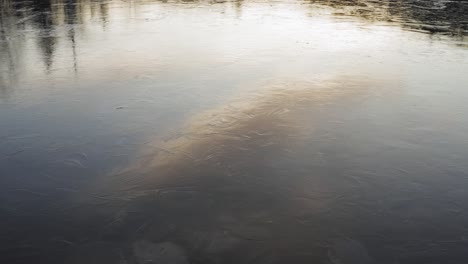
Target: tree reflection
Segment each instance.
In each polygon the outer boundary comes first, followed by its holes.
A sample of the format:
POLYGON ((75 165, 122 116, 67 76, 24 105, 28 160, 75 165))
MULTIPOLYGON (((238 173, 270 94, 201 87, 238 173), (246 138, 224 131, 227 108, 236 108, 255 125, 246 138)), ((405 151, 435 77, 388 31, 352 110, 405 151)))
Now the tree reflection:
MULTIPOLYGON (((64 8, 64 13, 65 17, 64 19, 65 23, 69 25, 73 25, 76 24, 76 19, 78 11, 77 12, 76 5, 70 0, 65 3, 64 8)), ((73 54, 73 68, 76 74, 78 68, 77 65, 76 43, 75 35, 76 35, 74 26, 72 26, 69 31, 67 35, 71 43, 72 50, 73 54)))
POLYGON ((14 39, 8 37, 12 35, 16 35, 16 28, 9 25, 14 22, 11 15, 14 11, 15 8, 11 2, 3 0, 1 9, 0 10, 0 98, 7 98, 11 91, 11 87, 17 80, 17 75, 16 73, 18 64, 20 60, 22 49, 18 48, 20 43, 24 38, 20 36, 14 39))
MULTIPOLYGON (((36 36, 34 38, 47 73, 54 67, 54 57, 60 37, 61 30, 66 30, 65 34, 73 57, 73 67, 76 73, 78 69, 77 52, 79 44, 79 38, 76 34, 83 33, 86 27, 82 27, 78 33, 76 25, 85 24, 91 19, 98 18, 105 30, 109 17, 111 0, 35 0, 29 1, 19 0, 0 0, 0 21, 1 25, 0 40, 0 86, 3 91, 14 82, 16 69, 24 51, 21 47, 24 36, 24 30, 32 30, 36 36)), ((460 0, 449 1, 389 0, 381 1, 359 0, 304 0, 311 8, 317 4, 331 6, 336 9, 336 13, 361 17, 368 20, 387 21, 400 24, 403 28, 420 31, 432 34, 442 34, 462 38, 468 34, 468 2, 460 0)), ((232 8, 238 18, 242 15, 242 10, 246 0, 227 1, 205 0, 175 0, 175 2, 190 4, 205 2, 232 8)), ((131 0, 124 3, 129 8, 150 3, 166 3, 166 0, 131 0)))
POLYGON ((34 28, 36 33, 36 44, 40 51, 47 72, 50 72, 54 63, 54 55, 59 38, 57 31, 57 26, 68 26, 66 34, 73 54, 73 69, 77 72, 77 41, 75 25, 85 23, 86 19, 87 10, 91 10, 91 17, 98 16, 105 27, 109 10, 108 2, 104 1, 76 0, 41 0, 25 1, 1 0, 1 8, 0 19, 1 27, 0 56, 2 59, 0 62, 1 68, 6 68, 10 74, 6 74, 3 70, 0 76, 0 87, 8 87, 12 81, 11 75, 15 70, 15 63, 14 58, 16 53, 25 52, 21 49, 16 48, 12 52, 11 38, 8 36, 15 36, 15 38, 22 34, 13 33, 19 30, 23 30, 28 26, 34 28))
POLYGON ((41 49, 42 55, 47 71, 50 71, 53 61, 53 55, 57 39, 54 35, 54 21, 53 17, 55 13, 52 11, 51 0, 35 0, 33 8, 34 8, 34 12, 39 15, 34 17, 34 24, 38 29, 38 38, 37 40, 39 48, 41 49))
POLYGON ((244 0, 238 0, 234 2, 234 7, 236 14, 237 17, 240 17, 242 14, 242 7, 244 3, 244 0))

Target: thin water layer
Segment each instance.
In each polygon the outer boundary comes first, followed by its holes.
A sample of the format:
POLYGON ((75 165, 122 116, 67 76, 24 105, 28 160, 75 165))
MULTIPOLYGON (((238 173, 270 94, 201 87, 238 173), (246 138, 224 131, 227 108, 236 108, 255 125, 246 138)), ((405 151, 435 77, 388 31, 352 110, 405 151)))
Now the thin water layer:
POLYGON ((468 258, 467 247, 468 123, 468 89, 467 1, 152 1, 82 1, 74 0, 22 1, 0 0, 0 263, 134 264, 151 263, 291 263, 364 264, 465 263, 468 258))

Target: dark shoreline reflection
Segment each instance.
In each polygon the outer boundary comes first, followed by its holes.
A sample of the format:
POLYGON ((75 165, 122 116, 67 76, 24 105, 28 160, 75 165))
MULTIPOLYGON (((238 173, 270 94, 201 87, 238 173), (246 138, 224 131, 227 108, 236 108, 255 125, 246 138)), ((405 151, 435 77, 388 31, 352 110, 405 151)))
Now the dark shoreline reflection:
POLYGON ((462 37, 468 35, 468 3, 463 0, 445 1, 429 0, 425 1, 413 0, 381 1, 355 0, 346 0, 348 1, 336 0, 327 1, 319 0, 310 0, 310 3, 318 3, 328 5, 337 8, 336 14, 343 15, 348 15, 360 17, 374 21, 396 22, 404 28, 432 34, 441 34, 456 37, 462 37))
MULTIPOLYGON (((337 9, 335 14, 340 15, 348 15, 365 18, 371 20, 394 22, 400 24, 404 27, 415 29, 420 29, 422 32, 447 34, 453 36, 464 36, 468 34, 468 3, 462 0, 444 1, 431 0, 423 1, 414 0, 382 1, 354 0, 307 0, 296 2, 306 4, 320 4, 330 6, 337 9)), ((91 1, 87 0, 36 0, 32 1, 10 0, 3 0, 2 5, 2 16, 9 15, 16 15, 21 22, 30 15, 36 16, 35 12, 45 13, 51 15, 57 14, 56 11, 63 8, 66 17, 72 16, 77 17, 81 22, 83 13, 79 11, 90 7, 92 14, 98 14, 105 25, 108 13, 108 5, 113 3, 113 1, 105 0, 91 1), (51 12, 53 8, 55 12, 51 12)), ((175 3, 179 2, 188 4, 199 3, 205 3, 234 5, 237 11, 241 15, 242 5, 250 3, 243 0, 237 1, 205 1, 201 0, 179 1, 170 1, 146 0, 144 1, 131 1, 132 5, 140 5, 151 4, 152 2, 175 3)), ((34 20, 39 23, 46 26, 50 23, 44 23, 46 19, 44 17, 34 20)), ((62 23, 61 19, 54 18, 54 24, 62 23)))
MULTIPOLYGON (((416 0, 380 1, 358 0, 307 0, 296 2, 306 4, 321 4, 333 7, 337 9, 335 14, 340 15, 348 15, 365 18, 371 20, 394 22, 400 24, 404 27, 421 30, 421 32, 446 34, 453 36, 464 36, 468 34, 468 3, 463 0, 442 1, 432 0, 422 1, 416 0)), ((54 17, 54 22, 47 21, 47 15, 55 16, 61 13, 57 10, 63 9, 65 16, 65 24, 71 16, 76 17, 81 22, 83 13, 80 11, 91 7, 91 13, 99 15, 105 25, 108 16, 109 6, 114 1, 104 0, 95 1, 83 0, 36 0, 32 1, 10 0, 3 0, 2 5, 2 16, 14 15, 22 22, 30 16, 40 16, 34 20, 39 26, 46 28, 52 24, 57 25, 63 23, 62 18, 54 17), (53 8, 55 12, 51 12, 53 8)), ((233 1, 204 1, 193 0, 189 1, 172 1, 190 4, 191 3, 206 3, 234 5, 239 15, 241 14, 242 6, 245 0, 233 1)), ((132 5, 142 5, 154 2, 161 2, 165 3, 168 1, 148 0, 143 1, 131 1, 132 5)))

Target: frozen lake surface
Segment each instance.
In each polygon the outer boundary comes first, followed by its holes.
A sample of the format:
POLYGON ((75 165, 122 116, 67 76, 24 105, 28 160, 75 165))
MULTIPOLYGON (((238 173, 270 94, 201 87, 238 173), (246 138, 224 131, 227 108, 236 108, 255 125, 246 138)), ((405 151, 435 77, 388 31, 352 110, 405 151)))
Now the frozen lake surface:
POLYGON ((462 264, 468 261, 468 1, 405 0, 395 1, 342 0, 326 1, 262 1, 44 0, 22 1, 0 0, 0 263, 94 264, 272 263, 377 264, 462 264))

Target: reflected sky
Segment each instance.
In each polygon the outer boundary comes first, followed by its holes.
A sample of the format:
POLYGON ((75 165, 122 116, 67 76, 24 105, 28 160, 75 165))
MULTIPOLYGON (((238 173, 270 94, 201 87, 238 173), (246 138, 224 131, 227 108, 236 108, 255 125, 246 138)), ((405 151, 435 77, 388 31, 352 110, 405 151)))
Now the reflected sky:
POLYGON ((468 146, 468 94, 467 3, 463 1, 154 1, 20 1, 0 0, 0 215, 1 258, 7 263, 145 263, 151 257, 163 263, 371 263, 461 263, 466 257, 466 186, 468 146), (164 248, 169 252, 165 257, 152 254, 164 248))

